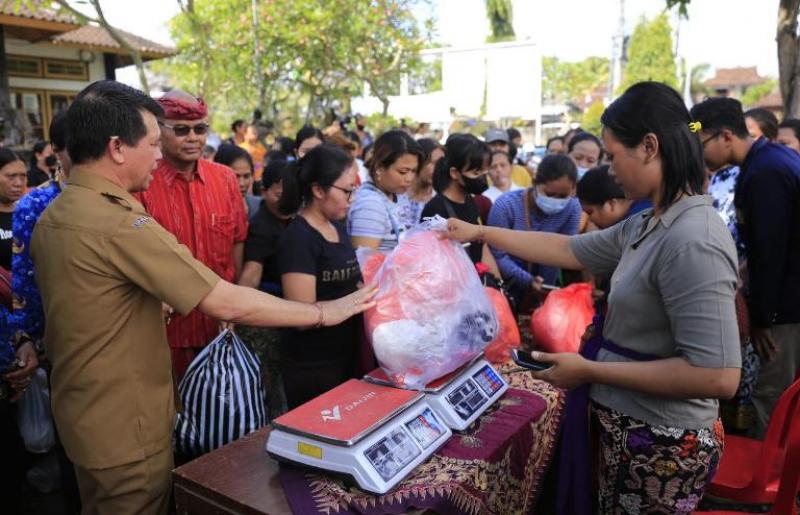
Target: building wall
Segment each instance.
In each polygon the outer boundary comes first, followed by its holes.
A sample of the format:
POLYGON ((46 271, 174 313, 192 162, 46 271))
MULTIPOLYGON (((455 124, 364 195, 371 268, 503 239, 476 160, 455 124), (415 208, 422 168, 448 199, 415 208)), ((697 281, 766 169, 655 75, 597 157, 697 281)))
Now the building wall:
MULTIPOLYGON (((22 131, 22 139, 19 143, 21 148, 28 148, 40 139, 46 139, 50 122, 56 113, 66 108, 77 93, 92 82, 105 78, 105 70, 103 54, 94 51, 94 60, 87 65, 88 77, 85 79, 61 79, 38 77, 9 76, 9 82, 12 106, 16 108, 19 117, 18 121, 22 131)), ((79 49, 59 47, 48 42, 34 43, 6 37, 5 43, 7 55, 13 55, 56 59, 79 62, 79 49)))
MULTIPOLYGON (((85 81, 69 80, 60 80, 41 78, 9 77, 9 85, 13 88, 44 89, 49 90, 78 92, 92 82, 105 78, 105 73, 102 54, 95 52, 94 62, 89 63, 88 69, 89 73, 89 80, 85 81)), ((34 44, 21 40, 6 38, 5 42, 7 54, 55 58, 75 61, 79 59, 79 50, 74 48, 66 48, 53 45, 49 43, 40 43, 34 44)))
MULTIPOLYGON (((537 45, 530 41, 523 41, 423 50, 424 58, 439 57, 442 62, 442 90, 419 95, 401 95, 390 97, 389 114, 397 118, 405 118, 420 122, 427 122, 446 129, 452 121, 450 109, 454 109, 456 116, 475 118, 499 122, 512 119, 538 122, 541 116, 541 56, 537 45)), ((368 114, 380 111, 382 106, 375 97, 353 99, 352 105, 353 111, 368 114)))

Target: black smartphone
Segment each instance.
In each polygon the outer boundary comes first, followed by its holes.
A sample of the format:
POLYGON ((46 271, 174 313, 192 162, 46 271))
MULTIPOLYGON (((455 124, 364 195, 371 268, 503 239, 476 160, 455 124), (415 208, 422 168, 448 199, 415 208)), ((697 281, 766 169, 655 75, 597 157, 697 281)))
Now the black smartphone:
POLYGON ((516 349, 512 349, 512 359, 521 367, 536 371, 543 371, 553 366, 549 363, 546 363, 533 359, 530 353, 516 349))

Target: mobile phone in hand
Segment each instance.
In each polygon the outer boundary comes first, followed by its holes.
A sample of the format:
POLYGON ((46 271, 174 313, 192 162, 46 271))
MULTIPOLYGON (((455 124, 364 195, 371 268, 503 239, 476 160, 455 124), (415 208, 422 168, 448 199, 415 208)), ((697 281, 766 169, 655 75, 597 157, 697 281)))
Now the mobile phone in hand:
POLYGON ((533 359, 531 353, 512 348, 512 358, 515 363, 524 368, 536 371, 544 371, 552 366, 550 363, 546 363, 533 359))
POLYGON ((546 284, 542 284, 541 287, 542 290, 549 291, 558 290, 561 288, 559 287, 554 285, 546 284))

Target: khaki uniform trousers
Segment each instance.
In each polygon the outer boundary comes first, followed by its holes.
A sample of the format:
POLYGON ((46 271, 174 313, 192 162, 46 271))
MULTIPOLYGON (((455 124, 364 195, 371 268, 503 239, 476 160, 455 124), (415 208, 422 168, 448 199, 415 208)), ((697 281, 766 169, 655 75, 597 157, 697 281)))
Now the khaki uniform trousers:
POLYGON ((155 515, 168 514, 171 497, 171 472, 173 468, 173 456, 171 447, 167 445, 165 449, 140 461, 104 469, 91 469, 75 466, 82 504, 82 515, 126 515, 130 514, 155 515))

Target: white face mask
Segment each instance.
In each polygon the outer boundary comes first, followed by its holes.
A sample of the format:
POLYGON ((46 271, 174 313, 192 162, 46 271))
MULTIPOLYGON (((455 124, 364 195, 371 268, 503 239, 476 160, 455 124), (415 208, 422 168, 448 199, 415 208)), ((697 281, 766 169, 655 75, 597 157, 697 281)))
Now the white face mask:
POLYGON ((556 198, 547 196, 541 193, 537 192, 536 198, 535 200, 537 205, 545 214, 550 215, 556 214, 564 210, 569 202, 571 198, 556 198))
POLYGON ((577 166, 577 178, 579 182, 589 169, 589 168, 584 167, 580 166, 577 166))

